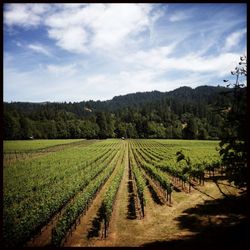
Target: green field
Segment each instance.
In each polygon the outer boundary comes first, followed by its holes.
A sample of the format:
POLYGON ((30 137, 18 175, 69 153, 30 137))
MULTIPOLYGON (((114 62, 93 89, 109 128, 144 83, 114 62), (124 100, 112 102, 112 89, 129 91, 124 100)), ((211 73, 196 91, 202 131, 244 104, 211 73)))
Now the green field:
POLYGON ((188 192, 188 185, 201 185, 203 177, 212 171, 219 173, 219 155, 216 149, 218 141, 159 140, 147 139, 129 140, 110 139, 106 140, 44 140, 22 141, 4 141, 4 154, 15 151, 15 160, 8 161, 8 165, 4 165, 3 176, 4 246, 22 246, 28 244, 49 245, 59 246, 68 243, 69 232, 81 222, 80 218, 86 213, 92 209, 92 203, 99 201, 100 213, 100 223, 105 223, 105 233, 109 232, 109 227, 113 222, 113 211, 117 206, 117 193, 125 184, 127 179, 131 183, 134 196, 132 202, 136 208, 134 217, 143 219, 145 210, 147 215, 148 199, 146 195, 148 188, 152 189, 162 204, 171 204, 171 197, 178 201, 176 190, 172 187, 178 187, 183 192, 188 192), (36 150, 68 143, 68 147, 59 147, 38 156, 36 150), (176 162, 176 152, 181 150, 190 160, 188 167, 184 160, 176 162), (30 240, 34 237, 43 237, 43 243, 37 243, 30 240), (19 157, 25 150, 30 152, 25 158, 19 157), (44 237, 42 231, 48 233, 44 237))
POLYGON ((21 152, 34 151, 40 149, 42 149, 59 145, 67 144, 70 143, 84 141, 81 139, 54 139, 48 140, 42 139, 44 140, 29 140, 25 141, 21 140, 9 141, 4 141, 3 143, 3 147, 4 153, 11 152, 21 152))

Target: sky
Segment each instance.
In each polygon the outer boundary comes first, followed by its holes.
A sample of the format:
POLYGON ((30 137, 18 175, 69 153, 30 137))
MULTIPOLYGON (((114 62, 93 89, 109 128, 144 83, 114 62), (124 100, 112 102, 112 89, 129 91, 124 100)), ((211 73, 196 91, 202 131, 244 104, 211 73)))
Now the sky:
POLYGON ((173 90, 182 86, 189 86, 193 88, 202 85, 223 85, 223 78, 231 79, 230 72, 237 66, 240 56, 246 55, 246 4, 218 4, 171 4, 102 4, 4 4, 4 60, 3 97, 6 102, 18 101, 37 102, 49 101, 54 102, 75 102, 91 100, 106 100, 111 99, 115 96, 131 93, 157 90, 163 92, 173 90))

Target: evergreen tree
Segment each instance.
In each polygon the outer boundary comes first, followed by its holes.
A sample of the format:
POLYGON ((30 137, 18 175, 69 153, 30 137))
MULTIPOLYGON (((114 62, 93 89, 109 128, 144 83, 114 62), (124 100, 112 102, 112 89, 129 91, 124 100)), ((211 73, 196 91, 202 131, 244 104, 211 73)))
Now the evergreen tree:
POLYGON ((4 139, 19 139, 20 137, 20 125, 19 120, 15 118, 15 117, 8 113, 4 116, 4 139))
POLYGON ((24 116, 21 116, 20 121, 21 140, 22 139, 27 139, 31 137, 32 135, 33 137, 32 130, 32 126, 30 120, 24 116))
POLYGON ((191 117, 187 123, 187 126, 184 128, 183 133, 183 137, 186 139, 196 139, 197 137, 198 128, 197 125, 196 121, 192 116, 192 119, 191 117))
POLYGON ((134 124, 130 123, 127 124, 127 129, 126 133, 128 138, 138 138, 138 135, 134 124))
POLYGON ((101 139, 106 139, 108 136, 108 126, 105 114, 104 112, 98 112, 96 115, 96 122, 99 127, 100 131, 99 129, 98 137, 101 139))
POLYGON ((225 117, 212 111, 211 106, 230 105, 233 95, 225 96, 221 95, 220 92, 226 92, 229 88, 206 86, 202 86, 195 89, 187 87, 182 87, 173 91, 162 93, 157 91, 131 94, 115 97, 111 100, 107 101, 93 101, 74 103, 24 103, 20 102, 14 103, 4 103, 4 139, 23 139, 33 135, 36 138, 109 138, 118 137, 141 138, 157 138, 216 139, 221 135, 221 126, 225 117))
POLYGON ((232 71, 231 74, 236 76, 236 81, 233 85, 233 89, 230 91, 233 95, 233 100, 232 105, 221 111, 225 114, 225 122, 220 144, 220 154, 222 158, 222 163, 226 168, 226 175, 229 181, 234 183, 237 187, 246 187, 247 183, 247 117, 246 90, 246 83, 245 79, 247 75, 247 57, 241 57, 240 66, 235 68, 235 71, 232 71))

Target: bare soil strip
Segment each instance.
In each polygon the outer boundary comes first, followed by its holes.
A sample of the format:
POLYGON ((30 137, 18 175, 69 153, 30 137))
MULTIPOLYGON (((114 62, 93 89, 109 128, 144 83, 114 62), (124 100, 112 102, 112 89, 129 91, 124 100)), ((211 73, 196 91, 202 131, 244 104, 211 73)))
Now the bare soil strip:
POLYGON ((30 247, 31 247, 50 246, 51 244, 52 230, 55 226, 60 217, 64 212, 67 207, 74 202, 75 197, 80 193, 83 191, 80 191, 72 197, 58 213, 53 217, 49 223, 42 228, 41 233, 35 236, 30 240, 27 242, 25 246, 30 247))
POLYGON ((113 172, 98 194, 97 195, 89 209, 87 210, 86 214, 83 214, 80 220, 80 222, 76 227, 76 228, 72 233, 72 234, 68 236, 64 245, 66 247, 89 246, 93 246, 95 241, 94 237, 88 239, 88 235, 91 230, 93 226, 93 221, 97 220, 98 218, 98 211, 100 207, 103 200, 103 198, 108 189, 111 184, 114 177, 116 175, 118 164, 121 164, 121 158, 122 154, 121 154, 114 171, 113 172))
POLYGON ((129 165, 129 174, 128 179, 129 177, 128 184, 129 199, 128 210, 128 218, 133 219, 141 219, 143 216, 142 209, 140 204, 140 200, 138 194, 138 192, 135 179, 133 175, 131 167, 129 165))
MULTIPOLYGON (((185 210, 203 203, 207 200, 214 200, 223 196, 216 184, 211 181, 207 181, 204 186, 196 186, 191 193, 179 192, 173 191, 172 206, 160 205, 155 202, 150 191, 150 185, 145 189, 144 194, 146 200, 145 213, 145 217, 140 220, 136 219, 132 220, 128 218, 130 193, 128 191, 128 185, 130 181, 129 174, 128 153, 127 142, 123 142, 126 144, 125 163, 125 170, 117 195, 107 238, 102 238, 100 233, 98 237, 93 237, 88 239, 88 235, 93 226, 93 222, 98 221, 98 211, 102 202, 105 193, 111 184, 113 176, 115 175, 117 168, 116 168, 95 199, 86 214, 81 217, 80 223, 68 238, 64 246, 69 247, 79 246, 82 247, 103 247, 107 246, 116 247, 131 247, 142 246, 154 242, 160 241, 181 240, 187 237, 193 236, 195 233, 187 228, 180 228, 178 217, 183 215, 185 210)), ((225 184, 220 186, 225 193, 236 193, 236 189, 225 184)), ((204 219, 211 222, 214 218, 210 217, 204 219)), ((52 222, 51 227, 54 226, 52 222)))
POLYGON ((109 233, 107 238, 105 239, 96 239, 92 246, 114 246, 112 245, 120 246, 118 242, 118 245, 116 244, 117 240, 120 241, 120 235, 117 234, 119 234, 121 230, 125 232, 127 232, 129 237, 132 237, 127 227, 128 222, 134 222, 135 224, 139 222, 138 220, 131 220, 127 219, 128 212, 129 196, 128 190, 129 176, 128 150, 128 145, 126 141, 125 164, 124 174, 118 191, 116 200, 112 216, 110 223, 109 233))
POLYGON ((149 175, 145 172, 145 170, 141 168, 143 174, 148 183, 148 184, 152 190, 157 196, 160 202, 158 203, 162 204, 166 204, 167 203, 166 196, 165 192, 164 191, 156 182, 151 179, 149 175))
MULTIPOLYGON (((144 195, 146 199, 145 216, 142 220, 131 220, 127 219, 129 193, 127 192, 128 172, 128 168, 127 168, 124 175, 117 198, 116 205, 112 219, 111 224, 110 232, 108 236, 104 241, 100 239, 93 242, 92 246, 131 247, 141 246, 145 244, 160 241, 177 240, 192 236, 196 233, 184 228, 180 228, 177 218, 182 215, 185 210, 191 207, 195 207, 199 204, 203 204, 204 200, 212 200, 211 197, 218 198, 222 196, 222 195, 216 186, 213 182, 206 182, 205 185, 194 190, 190 193, 178 192, 173 191, 173 202, 172 207, 165 205, 159 205, 154 202, 148 189, 145 189, 144 195), (210 193, 210 197, 206 195, 210 193)), ((229 191, 232 192, 233 188, 229 191)))
POLYGON ((26 244, 27 247, 40 247, 49 246, 51 243, 51 238, 52 230, 55 226, 60 216, 60 213, 59 213, 51 220, 49 224, 48 224, 41 230, 41 234, 37 235, 26 244))

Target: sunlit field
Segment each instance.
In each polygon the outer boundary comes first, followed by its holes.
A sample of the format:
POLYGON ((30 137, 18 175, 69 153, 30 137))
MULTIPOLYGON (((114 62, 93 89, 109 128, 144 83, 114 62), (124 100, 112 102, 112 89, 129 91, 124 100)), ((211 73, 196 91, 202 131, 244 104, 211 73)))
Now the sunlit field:
MULTIPOLYGON (((106 140, 56 140, 4 141, 4 154, 16 158, 4 166, 3 190, 4 198, 4 242, 6 246, 20 246, 24 245, 33 246, 37 245, 70 246, 75 244, 79 241, 79 245, 87 246, 95 239, 101 236, 106 241, 98 241, 97 245, 105 245, 111 234, 125 233, 113 226, 125 216, 127 222, 140 223, 146 221, 154 206, 158 206, 169 212, 183 202, 187 197, 191 197, 196 188, 207 189, 206 179, 220 174, 221 169, 218 151, 217 152, 218 141, 206 141, 137 139, 132 140, 108 139, 106 140), (97 216, 99 224, 98 228, 84 227, 81 221, 86 219, 93 222, 93 216, 97 216), (119 215, 113 212, 119 210, 119 203, 128 208, 119 215), (181 152, 186 159, 177 162, 177 152, 181 152), (118 191, 123 189, 128 196, 124 198, 118 191), (18 157, 25 151, 31 151, 23 157, 18 157), (42 148, 48 149, 40 154, 36 153, 42 148), (51 147, 59 145, 68 145, 65 147, 51 147), (77 233, 82 230, 82 238, 77 233)), ((136 235, 127 233, 130 237, 125 241, 129 245, 137 245, 136 235)), ((154 229, 153 237, 157 237, 157 223, 152 225, 154 229)), ((121 238, 116 245, 113 241, 111 245, 121 246, 125 244, 121 238)), ((163 215, 159 214, 159 218, 163 215)))

